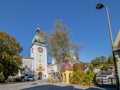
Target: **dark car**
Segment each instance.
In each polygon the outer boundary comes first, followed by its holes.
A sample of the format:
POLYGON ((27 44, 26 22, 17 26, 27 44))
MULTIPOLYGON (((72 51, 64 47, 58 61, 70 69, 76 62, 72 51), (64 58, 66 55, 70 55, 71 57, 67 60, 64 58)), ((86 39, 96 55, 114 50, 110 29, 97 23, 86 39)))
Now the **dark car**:
POLYGON ((35 76, 31 74, 27 76, 27 81, 34 81, 35 80, 35 76))

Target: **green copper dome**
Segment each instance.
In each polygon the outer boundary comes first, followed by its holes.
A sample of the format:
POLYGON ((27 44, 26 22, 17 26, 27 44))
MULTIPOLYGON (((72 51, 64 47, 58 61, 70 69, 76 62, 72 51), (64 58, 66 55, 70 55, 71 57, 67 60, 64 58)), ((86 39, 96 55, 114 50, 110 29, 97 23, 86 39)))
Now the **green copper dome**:
POLYGON ((32 42, 34 44, 45 44, 46 43, 45 36, 44 38, 42 31, 41 33, 39 26, 36 30, 36 34, 33 39, 32 42))
POLYGON ((74 51, 73 50, 69 50, 68 53, 70 54, 74 54, 74 51))

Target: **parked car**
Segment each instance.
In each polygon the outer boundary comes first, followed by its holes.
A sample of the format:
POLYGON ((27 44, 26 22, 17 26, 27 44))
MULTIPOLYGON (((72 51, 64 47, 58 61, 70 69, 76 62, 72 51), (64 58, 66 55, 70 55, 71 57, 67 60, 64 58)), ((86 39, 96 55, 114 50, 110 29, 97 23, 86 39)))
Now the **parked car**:
POLYGON ((29 75, 25 75, 23 81, 32 81, 36 80, 35 77, 35 75, 31 74, 27 74, 29 75))
POLYGON ((31 74, 29 76, 28 74, 27 81, 34 81, 35 80, 35 76, 31 74))

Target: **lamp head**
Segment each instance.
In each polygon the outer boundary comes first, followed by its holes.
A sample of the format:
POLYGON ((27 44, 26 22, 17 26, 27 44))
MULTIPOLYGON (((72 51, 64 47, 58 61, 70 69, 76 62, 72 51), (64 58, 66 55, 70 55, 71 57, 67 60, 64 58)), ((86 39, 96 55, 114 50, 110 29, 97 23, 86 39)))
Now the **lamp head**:
POLYGON ((96 9, 101 9, 105 6, 103 4, 99 3, 98 3, 96 7, 96 9))

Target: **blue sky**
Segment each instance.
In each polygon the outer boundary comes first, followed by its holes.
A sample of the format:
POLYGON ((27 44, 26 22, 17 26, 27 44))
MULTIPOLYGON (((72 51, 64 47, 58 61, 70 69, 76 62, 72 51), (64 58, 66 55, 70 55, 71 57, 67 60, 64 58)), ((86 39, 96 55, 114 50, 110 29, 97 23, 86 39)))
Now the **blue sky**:
POLYGON ((95 8, 98 2, 99 3, 103 3, 103 4, 108 6, 109 7, 109 11, 112 29, 113 35, 113 37, 114 41, 120 28, 120 0, 0 0, 0 31, 4 31, 13 36, 18 40, 23 48, 23 52, 20 54, 23 56, 29 56, 29 48, 31 47, 31 43, 33 38, 36 33, 37 24, 40 24, 40 27, 44 32, 49 33, 53 30, 53 26, 56 20, 61 20, 63 24, 67 25, 67 26, 71 32, 70 39, 73 43, 75 43, 79 44, 83 46, 82 50, 79 51, 80 55, 80 61, 87 62, 89 62, 95 58, 99 56, 103 56, 107 57, 112 54, 111 47, 111 45, 109 37, 109 33, 105 9, 98 10, 95 8))

